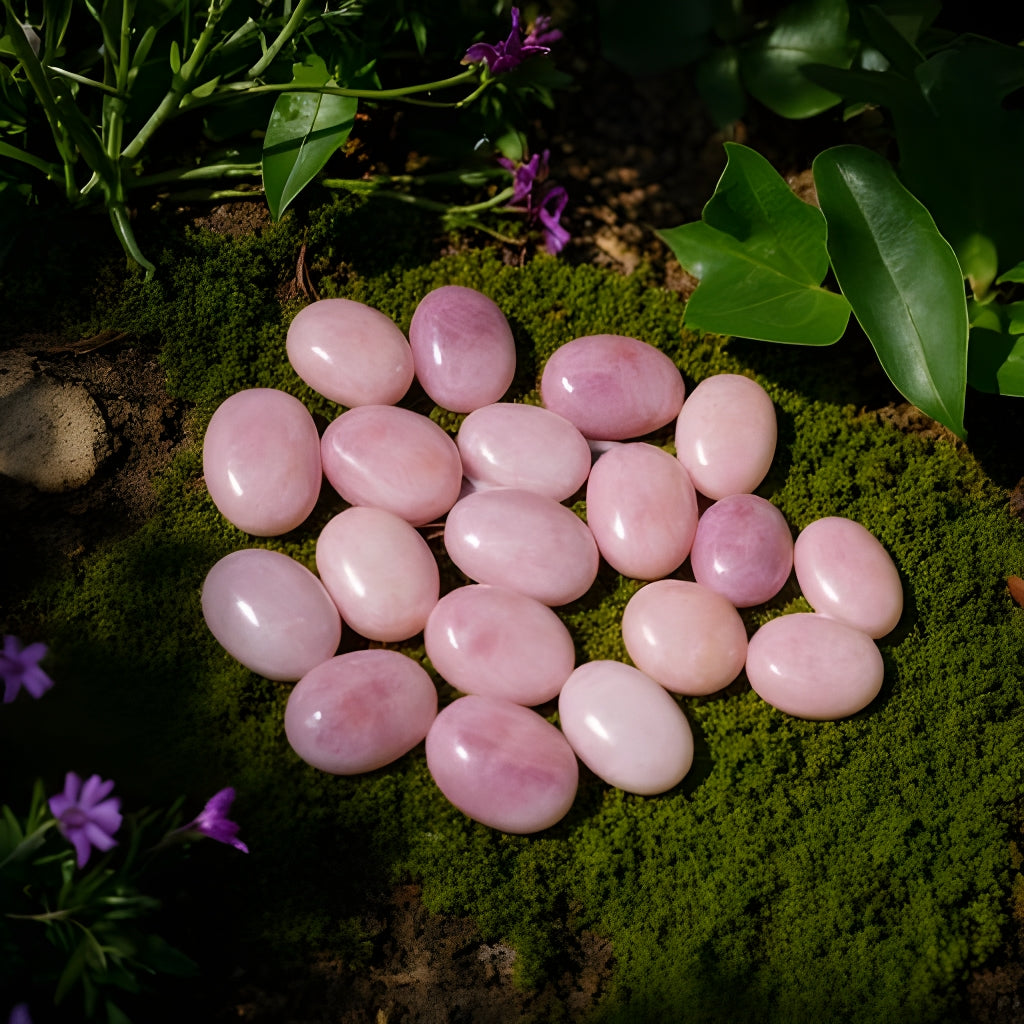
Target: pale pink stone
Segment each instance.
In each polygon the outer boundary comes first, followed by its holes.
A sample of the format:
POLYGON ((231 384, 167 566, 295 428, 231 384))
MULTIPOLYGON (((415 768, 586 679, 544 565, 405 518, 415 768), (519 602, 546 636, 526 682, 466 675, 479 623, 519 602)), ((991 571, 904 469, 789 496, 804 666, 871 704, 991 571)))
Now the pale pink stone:
POLYGON ((561 501, 575 494, 585 482, 591 466, 590 450, 586 440, 573 424, 564 418, 540 406, 508 403, 495 403, 475 410, 466 417, 459 428, 456 441, 462 460, 464 474, 477 488, 503 486, 533 491, 561 501))
POLYGON ((429 397, 441 407, 456 412, 467 412, 498 401, 511 385, 515 374, 516 358, 515 342, 505 315, 489 297, 471 288, 448 284, 429 292, 416 307, 410 326, 409 335, 417 379, 429 397))
POLYGON ((743 669, 747 650, 747 636, 744 623, 734 605, 723 596, 695 582, 671 579, 656 581, 643 587, 632 596, 624 609, 621 626, 625 648, 637 667, 672 692, 690 696, 702 696, 716 692, 731 683, 743 669))
POLYGON ((546 407, 570 420, 590 440, 621 440, 640 437, 669 423, 678 415, 683 404, 685 385, 678 369, 669 357, 653 346, 637 339, 618 335, 603 334, 578 338, 555 350, 544 367, 541 380, 541 396, 546 407))
POLYGON ((448 515, 444 530, 444 545, 454 564, 473 581, 501 586, 526 594, 549 606, 565 605, 581 597, 596 579, 599 562, 598 548, 590 530, 569 508, 545 496, 519 489, 495 489, 470 494, 458 501, 448 515))
POLYGON ((865 708, 880 692, 884 675, 883 659, 872 637, 846 624, 814 613, 794 613, 778 617, 761 626, 749 642, 746 664, 747 677, 753 690, 768 703, 787 714, 814 720, 833 720, 851 715, 865 708))
POLYGON ((439 712, 426 737, 426 760, 431 774, 445 798, 468 817, 492 828, 517 835, 543 831, 561 820, 573 804, 578 784, 578 765, 574 753, 562 733, 535 711, 504 699, 470 694, 457 699, 439 712))
POLYGON ((229 654, 250 670, 272 680, 293 681, 335 654, 341 638, 342 626, 338 611, 319 579, 302 564, 279 552, 260 549, 243 549, 222 557, 208 572, 202 588, 201 603, 204 618, 213 636, 229 654))
POLYGON ((576 664, 573 640, 562 620, 547 606, 526 595, 501 587, 476 584, 455 589, 440 599, 427 620, 424 635, 426 652, 435 670, 454 687, 464 693, 501 697, 531 707, 554 699, 576 664))
POLYGON ((392 642, 407 639, 422 631, 439 597, 440 582, 437 563, 424 538, 405 520, 386 510, 367 507, 350 507, 332 518, 321 531, 316 547, 316 566, 324 585, 340 611, 343 621, 369 640, 392 642))
POLYGON ((665 792, 680 782, 693 764, 694 743, 690 725, 680 707, 665 689, 638 669, 616 661, 598 660, 578 666, 565 684, 559 698, 559 718, 563 732, 579 758, 596 775, 614 787, 643 796, 665 792))
POLYGON ((797 537, 794 548, 794 564, 797 581, 804 596, 815 611, 848 624, 877 639, 889 633, 899 621, 903 608, 903 593, 898 571, 889 554, 877 539, 858 522, 843 517, 827 517, 810 523, 797 537))
POLYGON ((300 679, 291 692, 285 710, 284 722, 287 739, 300 758, 314 767, 333 774, 348 775, 371 771, 395 761, 423 740, 437 714, 437 692, 427 671, 412 659, 394 650, 375 649, 355 651, 336 656, 318 665, 300 679))
POLYGON ((239 391, 221 403, 212 416, 203 440, 203 464, 206 486, 215 505, 229 522, 254 536, 276 536, 296 528, 309 516, 319 496, 323 476, 320 455, 320 439, 311 414, 297 398, 277 389, 258 388, 239 391))
POLYGON ((445 515, 458 498, 462 482, 462 467, 455 442, 443 429, 427 417, 401 407, 381 405, 368 405, 348 410, 327 426, 323 436, 321 449, 324 473, 335 490, 350 504, 382 508, 395 513, 415 526, 425 525, 445 515))
POLYGON ((781 512, 764 498, 750 494, 734 494, 715 502, 700 516, 691 551, 691 566, 695 580, 729 599, 737 607, 751 607, 770 600, 786 583, 793 566, 793 542, 791 532, 781 512))
POLYGON ((689 553, 698 522, 695 490, 685 470, 676 458, 659 448, 642 441, 620 445, 600 456, 591 469, 586 492, 587 521, 603 558, 621 574, 637 579, 652 580, 666 576, 682 564, 689 553))
POLYGON ((328 399, 349 407, 374 404, 390 405, 398 402, 407 392, 414 378, 414 365, 412 351, 402 332, 392 320, 379 311, 353 300, 335 298, 318 300, 305 307, 293 318, 287 332, 286 349, 290 363, 300 378, 328 399))
POLYGON ((756 381, 742 375, 718 374, 702 380, 687 397, 676 423, 675 440, 678 458, 688 472, 695 487, 704 495, 717 500, 731 494, 753 492, 766 476, 774 457, 777 439, 777 424, 774 406, 769 395, 756 381))

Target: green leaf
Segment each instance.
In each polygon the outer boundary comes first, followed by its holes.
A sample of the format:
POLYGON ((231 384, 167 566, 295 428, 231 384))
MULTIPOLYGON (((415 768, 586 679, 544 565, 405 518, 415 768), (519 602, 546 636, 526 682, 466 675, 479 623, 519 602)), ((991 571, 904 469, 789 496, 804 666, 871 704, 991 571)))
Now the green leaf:
POLYGON ((813 163, 813 175, 828 228, 828 250, 836 277, 891 381, 906 398, 961 437, 965 435, 963 420, 966 386, 968 322, 962 275, 957 259, 924 206, 900 184, 889 162, 877 154, 860 146, 840 146, 822 152, 813 163))
POLYGON ((740 77, 738 52, 731 45, 714 49, 696 64, 694 73, 696 86, 716 125, 723 127, 736 121, 745 113, 746 98, 740 77))
POLYGON ((968 379, 972 387, 984 392, 1024 398, 1024 336, 1015 336, 982 327, 973 327, 971 331, 968 366, 968 379))
POLYGON ((849 305, 842 296, 820 287, 828 268, 824 219, 819 211, 796 197, 766 159, 745 146, 727 143, 727 166, 703 214, 702 221, 659 232, 684 267, 701 281, 686 305, 685 320, 688 325, 712 332, 769 341, 815 345, 830 345, 842 336, 849 318, 849 305))
POLYGON ((1011 283, 1024 283, 1024 262, 1020 262, 1009 269, 997 278, 996 284, 1011 283))

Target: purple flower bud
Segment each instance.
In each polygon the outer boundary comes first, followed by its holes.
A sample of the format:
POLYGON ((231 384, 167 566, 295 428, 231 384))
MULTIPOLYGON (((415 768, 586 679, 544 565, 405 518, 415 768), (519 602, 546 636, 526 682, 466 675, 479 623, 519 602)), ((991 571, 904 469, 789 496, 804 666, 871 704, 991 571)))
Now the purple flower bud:
POLYGON ((232 846, 244 853, 249 853, 247 845, 236 837, 239 830, 238 824, 228 819, 227 815, 235 798, 235 791, 231 786, 221 790, 208 800, 200 814, 180 831, 197 833, 204 836, 232 846))
POLYGON ((561 38, 561 33, 557 30, 549 30, 550 19, 539 17, 529 35, 524 35, 519 8, 511 9, 512 29, 507 38, 495 44, 477 43, 468 48, 462 62, 466 64, 485 62, 492 74, 504 73, 513 69, 530 56, 548 54, 551 48, 544 43, 561 38))

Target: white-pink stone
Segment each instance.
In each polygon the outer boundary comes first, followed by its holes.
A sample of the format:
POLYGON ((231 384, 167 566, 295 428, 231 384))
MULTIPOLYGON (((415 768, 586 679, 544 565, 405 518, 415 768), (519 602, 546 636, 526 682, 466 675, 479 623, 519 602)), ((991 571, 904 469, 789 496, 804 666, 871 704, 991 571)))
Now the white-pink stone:
POLYGON ((418 526, 434 521, 445 515, 458 498, 462 482, 461 461, 454 440, 439 426, 427 417, 402 407, 382 405, 367 405, 348 410, 327 426, 322 439, 321 450, 324 473, 332 486, 349 504, 383 508, 418 526))
POLYGON ((792 613, 772 619, 757 630, 748 645, 746 672, 752 689, 769 704, 790 715, 813 720, 834 720, 849 716, 865 708, 880 692, 884 675, 883 659, 872 638, 851 626, 815 613, 792 613))
POLYGON ((470 494, 460 499, 448 514, 444 530, 444 545, 453 563, 473 581, 501 586, 526 594, 549 606, 566 605, 585 594, 596 578, 599 562, 597 545, 589 529, 569 508, 543 495, 517 489, 494 489, 470 494))
POLYGON ((229 654, 250 670, 272 680, 296 681, 311 669, 334 655, 340 642, 342 625, 338 611, 320 580, 306 567, 283 553, 260 549, 243 549, 224 556, 209 571, 202 586, 201 605, 205 621, 213 636, 229 654))
POLYGON ((337 606, 345 623, 367 639, 385 642, 402 641, 422 631, 439 597, 440 583, 437 563, 424 538, 404 519, 386 510, 368 507, 351 507, 334 516, 321 531, 316 547, 316 566, 324 585, 337 606))
POLYGON ((407 392, 414 378, 413 355, 405 336, 394 322, 381 312, 357 301, 339 298, 317 300, 300 310, 288 326, 286 349, 290 363, 300 378, 328 399, 349 407, 374 404, 390 405, 398 402, 407 392))
POLYGON ((617 571, 632 578, 650 580, 662 578, 677 569, 687 558, 694 538, 698 520, 696 494, 685 470, 676 458, 656 446, 641 441, 618 445, 599 457, 591 469, 586 490, 587 521, 603 558, 617 571))
POLYGON ((508 833, 527 834, 544 830, 561 820, 572 806, 578 784, 578 763, 569 743, 558 729, 533 710, 500 698, 469 694, 457 699, 439 712, 426 737, 426 761, 432 777, 448 801, 473 820, 508 833))
POLYGON ((429 675, 421 665, 399 652, 382 649, 352 651, 332 658, 313 668, 298 681, 289 696, 284 717, 286 737, 298 756, 314 767, 333 774, 348 775, 375 770, 396 760, 423 741, 437 713, 437 692, 429 675))
POLYGON ((575 339, 555 350, 544 367, 541 379, 541 394, 544 406, 568 419, 590 440, 622 440, 641 437, 667 424, 677 417, 682 407, 685 390, 680 372, 668 356, 653 346, 638 339, 618 335, 602 334, 575 339))
POLYGON ((427 294, 416 307, 410 324, 409 335, 417 379, 429 397, 441 407, 456 412, 468 412, 500 400, 513 381, 516 364, 515 342, 505 315, 493 300, 472 288, 449 285, 437 288, 427 294))
POLYGON ((738 374, 718 374, 702 380, 686 398, 676 422, 675 439, 677 455, 698 491, 714 500, 736 493, 753 492, 766 476, 774 457, 777 440, 777 424, 774 406, 769 395, 756 381, 738 374))
POLYGON ((794 565, 797 581, 804 596, 815 611, 853 626, 876 639, 884 636, 896 626, 903 611, 903 593, 898 571, 891 557, 879 541, 861 523, 842 517, 827 517, 812 522, 798 535, 794 547, 794 565))
POLYGON ((455 589, 441 598, 429 615, 424 632, 425 650, 435 670, 451 685, 464 693, 501 697, 526 706, 540 705, 555 698, 575 666, 575 648, 567 627, 549 607, 528 596, 503 587, 475 584, 455 589))
POLYGON ((632 596, 624 609, 621 626, 625 647, 635 666, 672 692, 690 696, 702 696, 716 692, 731 683, 743 669, 747 651, 747 635, 743 621, 734 605, 723 596, 695 582, 673 579, 656 581, 643 587, 632 596))
POLYGON ((277 536, 296 528, 310 515, 319 495, 323 478, 319 436, 311 414, 297 398, 277 389, 259 388, 240 391, 223 401, 213 414, 203 440, 203 466, 205 482, 214 504, 229 522, 254 536, 277 536))
POLYGON ((600 778, 614 787, 643 796, 665 792, 680 782, 692 766, 694 746, 690 725, 680 707, 668 692, 654 680, 636 668, 616 661, 599 660, 586 663, 575 669, 563 688, 559 698, 559 718, 563 732, 581 761, 600 778))

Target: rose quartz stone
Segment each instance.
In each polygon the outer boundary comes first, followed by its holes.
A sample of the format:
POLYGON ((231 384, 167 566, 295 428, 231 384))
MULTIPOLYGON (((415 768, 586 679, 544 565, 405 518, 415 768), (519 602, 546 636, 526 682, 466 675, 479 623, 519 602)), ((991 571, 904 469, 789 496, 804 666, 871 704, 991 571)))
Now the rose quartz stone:
POLYGON ((318 498, 323 477, 320 454, 320 440, 312 416, 298 399, 278 389, 261 388, 239 391, 224 401, 213 414, 203 440, 203 465, 205 481, 211 497, 220 512, 230 523, 255 536, 276 536, 297 528, 310 514, 318 498))
POLYGON ((889 633, 900 619, 903 608, 903 593, 898 571, 889 554, 875 537, 858 522, 843 517, 826 517, 810 523, 797 537, 794 547, 794 565, 797 580, 803 594, 815 611, 848 624, 877 639, 889 633))
POLYGON ((704 495, 717 500, 732 494, 753 492, 766 476, 774 457, 777 439, 776 413, 771 398, 757 382, 745 376, 733 374, 718 374, 701 381, 687 397, 676 423, 675 440, 678 458, 688 472, 695 487, 704 495))
POLYGON ((764 498, 750 494, 734 494, 715 502, 700 516, 691 551, 691 566, 695 580, 729 599, 737 607, 751 607, 769 600, 783 588, 793 567, 793 539, 782 512, 764 498))
POLYGON ((454 564, 473 581, 501 586, 524 593, 549 606, 563 605, 578 599, 590 588, 596 578, 599 562, 598 548, 590 530, 569 508, 545 496, 518 489, 497 489, 473 493, 459 500, 448 515, 444 530, 444 545, 454 564))
POLYGON ((320 580, 303 565, 283 553, 260 549, 243 549, 224 556, 209 571, 202 586, 201 603, 204 618, 212 634, 225 650, 250 670, 272 680, 295 681, 315 666, 333 656, 340 642, 342 625, 338 611, 320 580))
POLYGON ((511 385, 516 369, 516 349, 511 329, 502 311, 489 297, 471 288, 449 285, 430 291, 418 304, 411 320, 409 335, 417 379, 429 397, 441 407, 456 412, 468 412, 498 401, 511 385))
POLYGON ((560 731, 532 709, 493 696, 469 695, 457 699, 439 712, 426 737, 426 759, 430 772, 443 795, 459 810, 480 823, 508 833, 525 834, 541 831, 562 819, 572 805, 578 785, 578 765, 573 751, 560 731))
POLYGON ((321 531, 316 547, 316 565, 323 583, 339 610, 344 622, 367 639, 385 642, 404 640, 422 631, 429 615, 438 601, 440 587, 438 566, 424 538, 405 520, 386 510, 367 507, 350 507, 332 518, 321 531))
POLYGON ((544 406, 572 421, 587 438, 599 440, 621 440, 640 437, 665 425, 677 417, 683 404, 685 385, 678 369, 669 357, 656 348, 638 339, 616 335, 605 334, 578 338, 555 350, 544 367, 541 379, 541 393, 544 406))
POLYGON ((435 670, 454 687, 464 693, 499 697, 533 707, 554 699, 576 664, 573 640, 565 624, 549 607, 526 595, 501 587, 476 584, 458 588, 443 596, 431 612, 424 632, 425 650, 435 670))
POLYGON ((690 696, 700 696, 714 693, 731 683, 743 669, 747 651, 747 636, 744 623, 734 605, 723 596, 695 582, 672 579, 656 581, 643 587, 631 597, 623 612, 621 627, 625 647, 635 666, 672 692, 690 696))
POLYGON ((314 767, 333 774, 347 775, 371 771, 393 762, 423 740, 437 714, 437 692, 429 675, 421 665, 399 652, 381 649, 354 651, 333 657, 313 668, 298 681, 287 700, 284 722, 287 739, 300 758, 314 767))
POLYGON ((600 660, 580 665, 568 679, 559 697, 559 717, 563 732, 581 761, 603 780, 616 788, 643 795, 659 794, 678 784, 692 766, 694 746, 691 728, 680 707, 665 689, 638 669, 616 661, 600 660))
POLYGON ((455 442, 444 430, 427 417, 401 407, 381 405, 367 405, 346 411, 325 428, 321 447, 324 472, 334 489, 350 504, 383 508, 418 526, 434 521, 445 515, 458 498, 462 482, 462 467, 455 442))
POLYGON ((591 454, 586 440, 576 427, 563 417, 540 406, 509 403, 496 403, 474 410, 463 420, 456 437, 465 475, 476 488, 502 486, 534 491, 560 502, 575 494, 586 480, 591 466, 591 454))
POLYGON ((847 624, 813 613, 792 613, 773 619, 761 626, 750 640, 746 663, 747 676, 754 691, 771 705, 788 714, 807 719, 830 720, 846 717, 866 707, 880 692, 884 674, 883 658, 871 637, 847 624))
POLYGON ((697 526, 698 517, 695 491, 685 470, 676 458, 656 446, 641 441, 620 445, 600 456, 591 469, 586 491, 587 521, 603 558, 621 574, 637 579, 652 580, 666 576, 682 564, 689 553, 697 526))
POLYGON ((414 378, 414 365, 412 351, 401 330, 385 314, 356 301, 339 298, 317 300, 305 307, 293 319, 287 331, 286 350, 290 363, 299 377, 322 395, 333 401, 349 407, 376 404, 390 405, 398 402, 407 392, 414 378))

